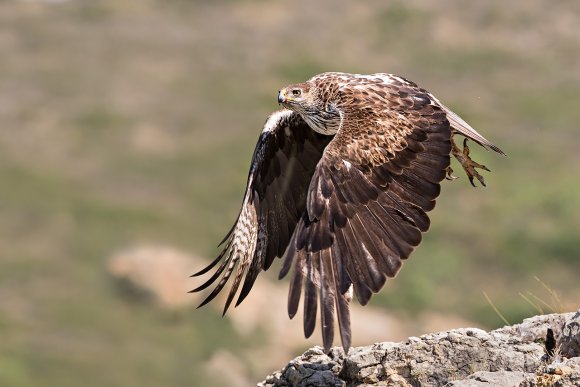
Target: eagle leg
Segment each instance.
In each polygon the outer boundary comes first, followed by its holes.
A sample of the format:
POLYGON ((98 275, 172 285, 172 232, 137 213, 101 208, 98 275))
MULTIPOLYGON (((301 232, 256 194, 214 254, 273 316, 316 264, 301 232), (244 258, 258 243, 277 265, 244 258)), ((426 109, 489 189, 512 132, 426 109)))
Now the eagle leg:
MULTIPOLYGON (((476 162, 472 160, 469 156, 469 148, 467 145, 467 138, 465 138, 463 142, 463 150, 460 150, 453 140, 451 140, 452 146, 452 150, 451 152, 458 161, 462 166, 466 173, 472 186, 476 187, 475 186, 474 179, 475 178, 484 186, 486 186, 484 179, 476 170, 476 168, 482 169, 487 171, 491 171, 487 167, 476 162)), ((450 174, 453 172, 450 167, 447 171, 447 178, 451 179, 455 178, 450 174)))

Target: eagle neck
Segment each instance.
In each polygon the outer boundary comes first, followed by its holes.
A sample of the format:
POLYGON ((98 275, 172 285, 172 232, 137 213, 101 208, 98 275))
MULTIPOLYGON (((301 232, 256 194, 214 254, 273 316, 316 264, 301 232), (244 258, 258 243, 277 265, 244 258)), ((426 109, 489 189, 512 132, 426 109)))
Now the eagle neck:
POLYGON ((342 126, 343 112, 334 105, 329 104, 323 109, 311 112, 306 112, 302 114, 303 118, 312 129, 317 132, 326 135, 335 135, 342 126))

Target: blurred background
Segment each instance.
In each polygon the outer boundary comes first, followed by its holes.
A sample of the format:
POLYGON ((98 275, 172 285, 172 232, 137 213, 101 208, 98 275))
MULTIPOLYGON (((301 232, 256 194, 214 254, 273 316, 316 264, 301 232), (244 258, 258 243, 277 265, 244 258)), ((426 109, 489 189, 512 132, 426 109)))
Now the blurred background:
POLYGON ((472 188, 456 163, 457 180, 444 183, 428 235, 398 276, 366 308, 353 308, 354 345, 397 340, 431 331, 469 326, 491 329, 505 324, 492 305, 512 324, 534 314, 578 309, 580 301, 580 151, 580 3, 576 0, 511 2, 410 1, 283 1, 88 0, 0 1, 0 386, 245 386, 254 384, 310 346, 321 343, 318 329, 310 340, 303 340, 301 316, 290 322, 285 311, 287 284, 276 281, 279 264, 261 277, 247 301, 221 318, 222 300, 196 311, 201 296, 185 294, 202 280, 186 278, 218 253, 216 246, 237 216, 253 149, 265 118, 277 107, 276 90, 324 71, 389 72, 404 76, 427 88, 509 155, 503 157, 472 147, 473 159, 488 165, 487 188, 472 188))

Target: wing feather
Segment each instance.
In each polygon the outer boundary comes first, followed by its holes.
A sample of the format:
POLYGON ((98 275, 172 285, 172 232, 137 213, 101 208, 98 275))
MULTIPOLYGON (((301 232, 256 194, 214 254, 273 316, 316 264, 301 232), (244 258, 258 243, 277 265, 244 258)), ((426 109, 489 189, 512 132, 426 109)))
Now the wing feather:
POLYGON ((330 254, 328 260, 325 264, 327 266, 331 266, 331 270, 334 284, 333 294, 336 302, 336 313, 338 318, 339 330, 342 344, 346 353, 348 353, 351 343, 350 313, 349 312, 349 300, 346 293, 350 285, 350 283, 344 289, 342 284, 346 279, 346 274, 343 269, 343 260, 339 254, 339 250, 331 247, 329 250, 330 254))
POLYGON ((332 270, 332 254, 330 249, 325 249, 320 251, 320 262, 319 266, 320 276, 320 288, 319 295, 321 311, 321 325, 324 350, 328 352, 332 346, 334 337, 335 293, 335 279, 332 270))
POLYGON ((291 281, 290 280, 288 303, 288 313, 291 320, 296 314, 298 309, 303 285, 304 277, 302 270, 294 270, 291 281))
POLYGON ((234 279, 225 303, 224 314, 232 303, 243 280, 243 284, 235 305, 239 305, 248 295, 260 272, 269 268, 275 258, 283 256, 298 222, 305 210, 307 189, 317 164, 332 137, 319 134, 311 130, 299 115, 288 110, 281 110, 271 115, 264 127, 253 155, 245 194, 240 213, 237 220, 222 242, 226 244, 220 254, 206 267, 193 275, 204 275, 211 270, 215 270, 208 280, 191 292, 201 291, 218 282, 200 306, 205 305, 217 296, 233 275, 234 279), (218 268, 213 268, 221 262, 218 268))
POLYGON ((307 274, 304 287, 305 287, 304 298, 304 333, 306 338, 310 337, 314 330, 316 324, 317 306, 317 289, 320 285, 319 279, 315 277, 319 274, 319 268, 320 250, 312 255, 310 259, 306 260, 306 266, 307 274))

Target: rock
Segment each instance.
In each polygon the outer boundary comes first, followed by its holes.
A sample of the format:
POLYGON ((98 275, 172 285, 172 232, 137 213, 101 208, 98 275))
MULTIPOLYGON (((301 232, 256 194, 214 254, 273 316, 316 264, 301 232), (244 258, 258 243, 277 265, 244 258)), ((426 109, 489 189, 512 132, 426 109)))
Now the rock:
POLYGON ((560 339, 560 354, 565 357, 571 358, 580 356, 580 311, 578 311, 567 321, 563 327, 560 339))
POLYGON ((546 337, 548 328, 552 329, 556 338, 561 336, 561 334, 567 320, 569 320, 573 314, 571 313, 567 313, 563 314, 557 314, 539 315, 532 318, 525 319, 522 323, 497 329, 494 332, 505 334, 518 338, 525 342, 544 341, 546 337))
POLYGON ((386 342, 364 347, 352 348, 347 357, 340 348, 334 348, 326 355, 320 347, 314 347, 292 361, 283 369, 271 375, 258 385, 263 387, 290 386, 457 386, 465 387, 488 386, 530 386, 543 385, 580 386, 580 357, 562 358, 557 355, 547 356, 544 343, 548 328, 552 330, 557 341, 556 348, 560 347, 577 355, 579 312, 575 313, 543 315, 524 320, 521 324, 505 327, 489 332, 474 328, 465 328, 413 337, 400 343, 386 342))
POLYGON ((575 386, 580 386, 580 356, 568 359, 564 358, 560 363, 560 361, 550 364, 545 364, 537 371, 535 375, 528 375, 519 387, 545 386, 556 386, 560 387, 575 386))
POLYGON ((534 374, 517 371, 499 371, 495 372, 487 371, 480 371, 466 377, 466 379, 454 381, 447 383, 446 386, 461 387, 472 387, 493 386, 514 387, 518 387, 521 383, 525 381, 527 376, 534 376, 534 374))

